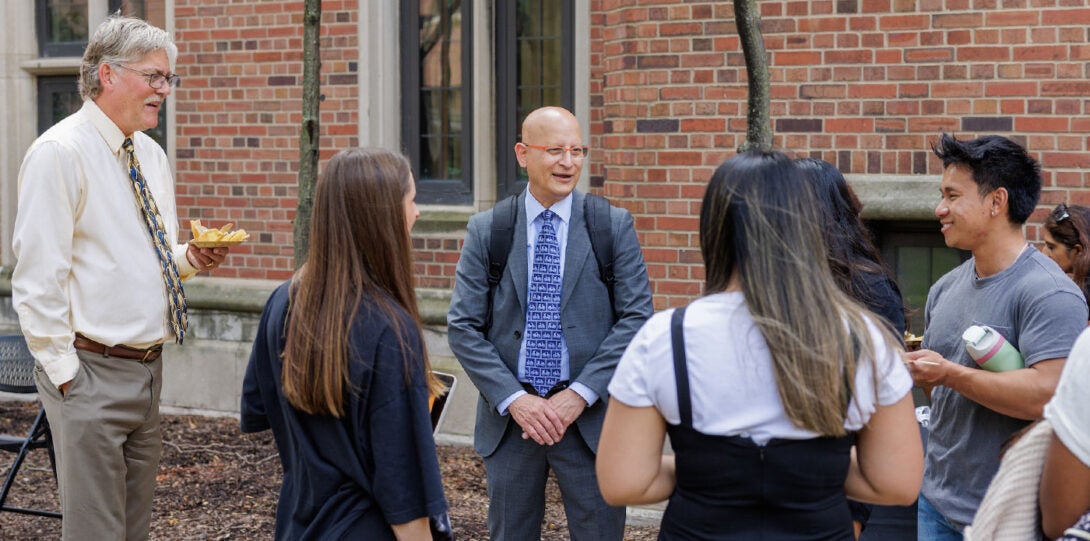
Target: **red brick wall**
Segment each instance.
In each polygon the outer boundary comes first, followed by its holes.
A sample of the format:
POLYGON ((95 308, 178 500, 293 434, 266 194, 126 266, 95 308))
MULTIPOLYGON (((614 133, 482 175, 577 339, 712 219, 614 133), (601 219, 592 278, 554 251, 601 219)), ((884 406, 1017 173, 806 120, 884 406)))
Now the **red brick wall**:
MULTIPOLYGON (((926 146, 943 129, 964 137, 1000 132, 1022 142, 1043 162, 1046 187, 1038 222, 1057 201, 1090 204, 1090 51, 1090 9, 1080 0, 761 0, 772 81, 772 111, 777 147, 826 159, 850 174, 939 174, 939 165, 926 146)), ((634 212, 659 308, 681 304, 701 291, 703 277, 696 234, 699 199, 714 167, 731 155, 745 134, 746 73, 729 2, 689 0, 591 0, 590 127, 593 160, 586 172, 593 187, 634 212)), ((291 220, 294 216, 300 116, 302 1, 175 0, 175 24, 183 86, 174 92, 177 106, 178 198, 183 222, 196 216, 217 226, 229 220, 255 233, 256 241, 236 249, 219 276, 285 279, 291 272, 291 220)), ((357 1, 323 1, 322 159, 339 149, 357 144, 357 1)), ((420 286, 450 288, 460 241, 450 235, 416 234, 414 240, 420 286)))
MULTIPOLYGON (((292 221, 295 215, 301 117, 303 1, 175 0, 175 39, 179 47, 177 72, 183 76, 183 85, 175 90, 177 159, 177 199, 184 232, 190 218, 200 218, 208 226, 230 222, 251 232, 254 240, 232 250, 228 263, 214 273, 219 276, 270 279, 286 279, 292 271, 292 221)), ((322 163, 340 149, 358 145, 358 87, 357 73, 358 43, 358 1, 326 0, 322 2, 321 59, 321 91, 320 138, 322 163)))
MULTIPOLYGON (((1041 221, 1057 201, 1090 204, 1090 68, 1090 7, 1082 0, 761 0, 763 27, 771 74, 775 147, 826 159, 847 173, 940 174, 942 165, 928 152, 928 144, 942 129, 966 138, 996 132, 1023 142, 1042 163, 1045 191, 1035 221, 1041 221)), ((700 291, 702 276, 696 230, 699 201, 711 172, 745 138, 746 74, 730 2, 591 0, 591 144, 597 150, 590 171, 593 184, 634 213, 652 280, 656 308, 681 304, 700 291)))

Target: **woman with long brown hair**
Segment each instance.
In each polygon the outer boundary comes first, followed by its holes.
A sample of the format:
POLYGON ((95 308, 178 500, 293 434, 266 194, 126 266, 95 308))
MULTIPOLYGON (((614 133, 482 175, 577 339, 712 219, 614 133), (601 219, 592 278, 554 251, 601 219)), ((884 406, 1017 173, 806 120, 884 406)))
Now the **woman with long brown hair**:
POLYGON ((251 432, 272 428, 284 471, 276 525, 276 539, 431 539, 428 517, 445 516, 447 505, 442 491, 428 408, 430 394, 442 391, 431 372, 423 344, 413 286, 410 231, 418 215, 413 178, 407 159, 393 152, 375 149, 348 149, 332 157, 316 187, 307 259, 293 277, 274 292, 265 307, 245 378, 242 401, 242 431, 251 432))
POLYGON ((839 288, 831 272, 811 191, 801 170, 784 154, 751 152, 729 159, 713 174, 702 203, 699 230, 706 277, 706 294, 682 309, 664 311, 650 318, 625 351, 609 386, 610 400, 597 455, 597 471, 602 494, 614 506, 669 500, 660 529, 660 539, 819 539, 854 540, 847 497, 871 503, 908 504, 915 500, 922 478, 922 450, 910 396, 912 381, 899 356, 899 343, 883 324, 839 288), (667 432, 675 455, 661 453, 667 432))

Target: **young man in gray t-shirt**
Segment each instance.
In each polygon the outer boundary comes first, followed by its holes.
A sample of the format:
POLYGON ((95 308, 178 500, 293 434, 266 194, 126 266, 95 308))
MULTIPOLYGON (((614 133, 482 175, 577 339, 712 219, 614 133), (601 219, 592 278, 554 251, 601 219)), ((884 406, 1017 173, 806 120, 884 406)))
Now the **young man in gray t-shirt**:
POLYGON ((926 305, 923 349, 905 355, 916 384, 931 393, 932 416, 918 520, 919 540, 959 540, 964 526, 970 522, 999 464, 1000 445, 1016 432, 1042 414, 1043 405, 1051 398, 1069 350, 1087 322, 1087 305, 1077 286, 1053 262, 1028 244, 1022 228, 1038 202, 1041 183, 1037 164, 1020 145, 1000 136, 987 136, 963 142, 945 133, 933 150, 943 160, 942 197, 936 211, 947 246, 971 251, 974 257, 943 277, 931 288, 926 305), (992 372, 979 368, 967 352, 960 336, 970 325, 988 325, 1004 336, 1023 356, 1026 368, 1004 372, 992 372))

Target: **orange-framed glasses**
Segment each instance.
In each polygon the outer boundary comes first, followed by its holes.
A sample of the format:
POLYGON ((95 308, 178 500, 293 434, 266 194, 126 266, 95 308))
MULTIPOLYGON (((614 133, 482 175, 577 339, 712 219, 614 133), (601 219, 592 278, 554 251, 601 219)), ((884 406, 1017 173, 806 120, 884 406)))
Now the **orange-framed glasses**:
POLYGON ((527 147, 544 151, 550 156, 557 159, 561 159, 566 154, 570 152, 572 160, 581 160, 587 157, 590 149, 586 146, 563 146, 565 147, 555 146, 534 145, 526 143, 522 143, 527 147))

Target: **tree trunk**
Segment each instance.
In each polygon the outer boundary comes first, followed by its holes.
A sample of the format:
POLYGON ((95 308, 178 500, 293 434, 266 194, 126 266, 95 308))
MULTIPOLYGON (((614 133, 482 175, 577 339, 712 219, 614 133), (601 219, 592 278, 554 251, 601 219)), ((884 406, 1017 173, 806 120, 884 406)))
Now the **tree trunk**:
POLYGON ((298 182, 297 209, 294 225, 294 265, 297 270, 306 259, 309 245, 310 219, 312 211, 314 186, 317 178, 319 155, 319 105, 321 100, 320 91, 320 34, 321 0, 305 0, 304 10, 302 124, 300 138, 300 160, 298 182))
POLYGON ((739 152, 753 150, 768 151, 772 149, 772 131, 770 119, 770 80, 767 58, 761 30, 761 19, 757 0, 734 0, 735 19, 746 64, 748 83, 747 130, 746 140, 737 148, 739 152))

